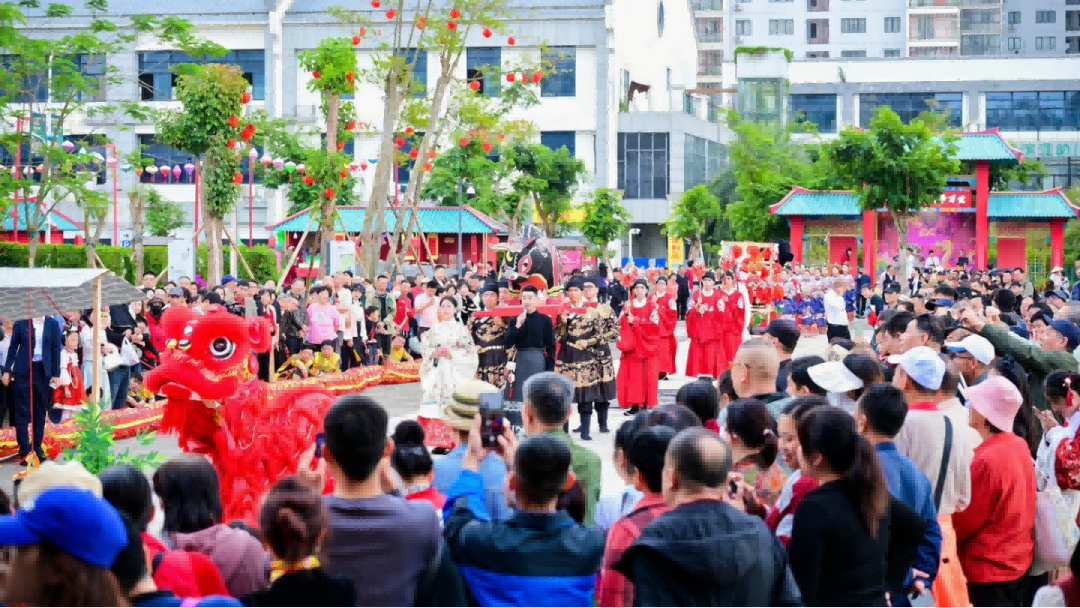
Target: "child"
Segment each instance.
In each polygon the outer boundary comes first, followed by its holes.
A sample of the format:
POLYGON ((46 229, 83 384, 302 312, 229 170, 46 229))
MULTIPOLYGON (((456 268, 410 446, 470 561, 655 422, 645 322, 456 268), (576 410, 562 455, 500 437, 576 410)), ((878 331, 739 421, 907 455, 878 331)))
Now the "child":
POLYGON ((309 377, 312 373, 312 367, 314 364, 314 350, 311 344, 300 344, 299 352, 291 356, 281 365, 277 371, 276 380, 301 379, 309 377))
POLYGON ((408 501, 429 501, 437 512, 441 513, 446 498, 431 483, 433 472, 433 461, 431 455, 424 446, 425 433, 423 427, 416 420, 408 419, 398 423, 393 434, 394 448, 391 458, 391 465, 401 478, 403 487, 402 493, 408 501))
POLYGON ((405 347, 406 342, 404 336, 399 333, 394 336, 391 344, 391 348, 389 356, 389 361, 398 362, 413 362, 413 357, 409 353, 405 347))
POLYGON ((131 371, 128 395, 126 405, 133 408, 152 407, 156 405, 156 396, 144 387, 142 373, 137 371, 131 371))
POLYGON ((329 340, 324 340, 320 346, 320 352, 315 355, 313 364, 311 370, 312 375, 317 375, 333 373, 337 373, 341 371, 340 360, 340 355, 335 350, 333 341, 329 340))
POLYGON ((60 357, 60 375, 58 384, 54 391, 54 406, 58 409, 63 410, 61 420, 72 417, 73 412, 81 410, 85 403, 85 390, 77 352, 80 342, 80 334, 75 331, 70 331, 64 334, 64 346, 60 357))
POLYGON ((380 336, 385 332, 378 331, 381 324, 379 317, 379 308, 374 306, 370 306, 365 309, 366 324, 364 322, 365 334, 365 346, 366 350, 363 365, 375 365, 379 363, 382 355, 379 343, 380 336))

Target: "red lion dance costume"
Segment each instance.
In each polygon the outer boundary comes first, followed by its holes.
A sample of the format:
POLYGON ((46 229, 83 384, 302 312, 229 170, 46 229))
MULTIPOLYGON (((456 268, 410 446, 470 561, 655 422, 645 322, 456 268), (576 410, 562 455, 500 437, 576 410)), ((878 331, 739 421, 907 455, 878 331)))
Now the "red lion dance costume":
POLYGON ((205 455, 214 463, 219 475, 225 519, 246 519, 256 512, 261 494, 281 476, 294 472, 298 456, 310 447, 334 398, 315 378, 308 382, 271 385, 258 380, 255 353, 267 352, 271 345, 270 326, 264 318, 246 319, 229 313, 222 307, 213 305, 202 315, 185 308, 168 308, 160 322, 168 343, 159 366, 146 375, 146 388, 167 398, 160 426, 162 433, 178 433, 180 446, 184 451, 205 455))

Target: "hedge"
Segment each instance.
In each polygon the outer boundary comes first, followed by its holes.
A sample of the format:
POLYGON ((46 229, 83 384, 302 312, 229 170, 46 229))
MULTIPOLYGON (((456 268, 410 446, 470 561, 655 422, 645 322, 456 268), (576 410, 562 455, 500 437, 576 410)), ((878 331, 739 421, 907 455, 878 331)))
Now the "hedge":
MULTIPOLYGON (((35 266, 41 268, 88 268, 86 247, 81 245, 63 244, 40 244, 37 250, 35 266)), ((238 262, 239 278, 254 279, 260 282, 279 279, 277 256, 270 247, 261 244, 251 248, 241 245, 239 252, 251 267, 256 276, 250 277, 242 263, 238 262)), ((133 284, 139 284, 135 275, 135 262, 133 250, 126 247, 98 245, 96 249, 98 255, 107 268, 133 284)), ((0 241, 0 267, 28 267, 28 246, 24 244, 0 241)), ((167 267, 167 246, 144 246, 144 270, 159 274, 167 267)), ((197 257, 197 272, 202 276, 206 276, 206 246, 201 245, 197 257)), ((223 257, 227 269, 231 247, 225 246, 223 257)))

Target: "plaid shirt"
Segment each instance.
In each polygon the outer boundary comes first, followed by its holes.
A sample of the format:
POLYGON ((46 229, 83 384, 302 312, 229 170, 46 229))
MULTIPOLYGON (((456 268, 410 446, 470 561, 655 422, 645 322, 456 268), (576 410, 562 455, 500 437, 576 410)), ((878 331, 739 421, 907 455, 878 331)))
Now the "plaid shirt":
POLYGON ((602 607, 622 607, 633 606, 634 592, 633 583, 622 574, 612 569, 613 564, 619 560, 623 554, 641 534, 642 530, 658 517, 670 510, 660 493, 649 493, 640 499, 631 512, 617 520, 608 533, 602 565, 597 584, 596 605, 602 607))

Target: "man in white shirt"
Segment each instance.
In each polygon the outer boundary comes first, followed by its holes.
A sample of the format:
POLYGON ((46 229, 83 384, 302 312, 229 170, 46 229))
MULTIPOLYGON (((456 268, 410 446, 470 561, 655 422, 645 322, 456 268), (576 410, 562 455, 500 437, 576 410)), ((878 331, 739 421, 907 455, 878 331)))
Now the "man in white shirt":
POLYGON ((930 248, 927 253, 927 257, 925 263, 925 267, 935 268, 935 269, 942 266, 941 258, 934 254, 934 249, 930 248))
POLYGON ((832 288, 825 292, 823 300, 827 325, 827 337, 829 341, 838 337, 848 339, 852 338, 848 326, 848 319, 845 302, 842 294, 845 287, 845 280, 835 280, 832 284, 832 288))
POLYGON ((438 287, 437 281, 433 279, 426 284, 424 292, 420 293, 415 296, 414 309, 415 311, 414 315, 417 322, 418 329, 417 331, 418 337, 432 327, 437 321, 438 299, 435 293, 438 287))

